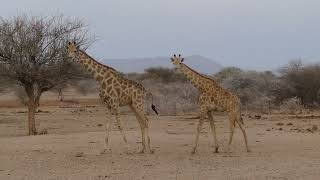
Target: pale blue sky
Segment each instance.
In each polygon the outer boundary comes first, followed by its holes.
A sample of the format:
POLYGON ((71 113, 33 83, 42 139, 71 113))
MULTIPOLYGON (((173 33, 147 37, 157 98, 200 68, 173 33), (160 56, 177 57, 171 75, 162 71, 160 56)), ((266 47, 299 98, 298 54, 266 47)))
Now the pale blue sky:
POLYGON ((96 34, 100 39, 90 48, 90 53, 99 58, 120 58, 166 56, 176 53, 180 53, 186 55, 199 54, 215 60, 226 66, 234 65, 244 68, 264 70, 265 69, 273 69, 285 64, 291 59, 302 58, 308 61, 320 61, 320 0, 314 0, 90 0, 86 1, 80 0, 10 0, 6 1, 0 0, 0 16, 7 17, 23 13, 35 15, 53 15, 62 14, 69 16, 83 18, 90 26, 91 32, 96 34))

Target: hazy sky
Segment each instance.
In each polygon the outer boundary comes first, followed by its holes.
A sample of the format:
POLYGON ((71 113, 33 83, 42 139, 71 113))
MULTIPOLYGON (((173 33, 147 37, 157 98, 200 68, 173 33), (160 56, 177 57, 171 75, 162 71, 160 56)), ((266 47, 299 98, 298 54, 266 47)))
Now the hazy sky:
POLYGON ((285 64, 291 59, 300 58, 304 59, 308 62, 315 61, 320 61, 320 0, 314 0, 86 0, 6 0, 1 0, 0 14, 3 18, 23 13, 43 16, 62 14, 66 16, 81 17, 90 25, 91 32, 97 35, 100 39, 90 49, 90 53, 99 58, 120 58, 166 56, 178 53, 185 55, 199 54, 215 60, 226 66, 230 65, 253 69, 272 69, 285 64))

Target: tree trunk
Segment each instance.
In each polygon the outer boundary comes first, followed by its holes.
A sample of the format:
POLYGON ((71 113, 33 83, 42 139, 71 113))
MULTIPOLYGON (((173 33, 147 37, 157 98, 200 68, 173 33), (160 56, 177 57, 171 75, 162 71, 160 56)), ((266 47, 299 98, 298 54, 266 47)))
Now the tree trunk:
POLYGON ((37 109, 39 105, 40 95, 41 97, 41 91, 40 91, 36 88, 33 86, 26 88, 26 90, 28 97, 28 129, 29 135, 36 135, 37 133, 35 119, 35 114, 37 109))
POLYGON ((35 135, 37 134, 35 120, 36 104, 34 100, 34 99, 29 98, 28 107, 28 125, 29 135, 35 135))

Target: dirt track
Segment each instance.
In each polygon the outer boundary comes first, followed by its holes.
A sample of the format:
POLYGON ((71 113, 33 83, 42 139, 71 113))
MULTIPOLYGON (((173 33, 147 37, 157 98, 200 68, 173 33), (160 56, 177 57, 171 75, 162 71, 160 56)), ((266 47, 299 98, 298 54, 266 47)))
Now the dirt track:
POLYGON ((319 131, 311 133, 307 129, 315 125, 320 125, 319 119, 290 119, 282 117, 273 117, 256 120, 245 118, 250 146, 253 152, 249 153, 245 152, 242 135, 237 127, 231 154, 225 153, 228 135, 226 116, 216 116, 218 127, 218 138, 221 146, 218 154, 213 153, 212 138, 206 122, 200 138, 198 154, 194 155, 190 154, 193 142, 197 120, 184 116, 166 117, 162 116, 158 118, 151 116, 151 132, 152 144, 155 150, 155 154, 138 154, 137 151, 141 148, 140 133, 137 122, 132 115, 125 115, 121 118, 127 123, 131 154, 127 154, 119 132, 114 129, 111 134, 111 141, 112 153, 100 155, 104 140, 104 111, 86 110, 79 114, 76 110, 66 109, 51 109, 46 113, 36 114, 41 123, 40 128, 47 127, 50 134, 30 137, 22 135, 26 134, 25 113, 16 113, 17 109, 2 109, 0 113, 0 179, 157 179, 161 180, 168 179, 194 180, 203 179, 320 179, 320 135, 319 131), (276 124, 280 122, 285 125, 280 126, 276 124), (293 125, 287 125, 290 121, 293 125))

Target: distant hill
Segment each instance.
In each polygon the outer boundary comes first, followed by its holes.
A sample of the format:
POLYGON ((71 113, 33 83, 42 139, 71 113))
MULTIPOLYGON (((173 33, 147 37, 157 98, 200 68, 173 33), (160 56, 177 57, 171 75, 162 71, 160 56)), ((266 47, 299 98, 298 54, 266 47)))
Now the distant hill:
MULTIPOLYGON (((143 58, 121 59, 104 59, 103 61, 106 65, 111 66, 120 71, 125 73, 134 72, 144 72, 144 68, 145 69, 152 67, 164 67, 173 68, 173 66, 169 57, 155 57, 151 58, 143 58)), ((185 57, 185 61, 184 62, 189 66, 202 73, 207 74, 213 74, 217 72, 222 69, 222 65, 208 58, 198 55, 193 55, 191 56, 185 57)))

